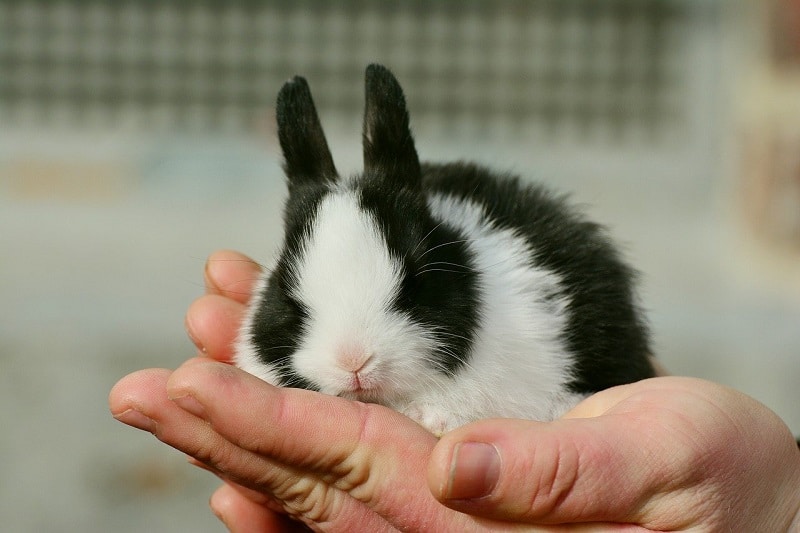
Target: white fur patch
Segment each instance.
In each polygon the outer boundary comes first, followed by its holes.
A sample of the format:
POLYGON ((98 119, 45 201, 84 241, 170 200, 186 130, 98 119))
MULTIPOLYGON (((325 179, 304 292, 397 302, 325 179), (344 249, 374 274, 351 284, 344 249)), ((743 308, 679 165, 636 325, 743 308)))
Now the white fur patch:
POLYGON ((316 320, 323 320, 344 314, 360 319, 379 312, 389 305, 401 281, 401 270, 389 254, 380 232, 369 214, 359 207, 357 198, 351 191, 329 194, 320 204, 310 237, 305 243, 299 263, 293 266, 292 273, 296 281, 294 296, 310 308, 316 320))

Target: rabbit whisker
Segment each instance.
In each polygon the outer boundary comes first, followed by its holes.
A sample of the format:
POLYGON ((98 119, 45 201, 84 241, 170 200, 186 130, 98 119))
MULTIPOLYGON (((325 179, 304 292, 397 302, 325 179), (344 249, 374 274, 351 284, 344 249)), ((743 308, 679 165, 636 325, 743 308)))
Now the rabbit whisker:
POLYGON ((469 266, 456 263, 441 261, 437 261, 435 262, 430 262, 426 264, 419 268, 420 271, 436 265, 442 265, 449 266, 457 268, 461 268, 465 271, 477 271, 469 266))
POLYGON ((430 268, 419 271, 415 273, 415 277, 426 273, 435 272, 447 272, 451 273, 462 274, 467 273, 467 271, 461 270, 448 269, 440 268, 430 268))
POLYGON ((413 256, 413 254, 426 239, 437 229, 443 224, 444 224, 444 221, 442 221, 429 231, 417 244, 414 248, 411 253, 413 256))
MULTIPOLYGON (((267 351, 282 349, 293 348, 293 346, 287 345, 285 346, 272 346, 264 349, 267 351)), ((286 356, 280 359, 286 358, 290 357, 288 356, 286 356)))
POLYGON ((460 239, 462 240, 457 240, 451 241, 434 246, 430 248, 424 252, 419 256, 420 258, 424 256, 430 252, 442 247, 450 245, 462 243, 469 242, 469 239, 460 239))

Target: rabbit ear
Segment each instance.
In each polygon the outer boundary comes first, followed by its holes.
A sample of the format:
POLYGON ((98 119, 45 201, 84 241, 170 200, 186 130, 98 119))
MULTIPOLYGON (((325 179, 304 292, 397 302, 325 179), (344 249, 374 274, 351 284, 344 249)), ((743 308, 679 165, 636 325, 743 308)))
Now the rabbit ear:
POLYGON ((276 109, 278 128, 278 135, 285 161, 284 166, 290 187, 304 183, 316 183, 335 182, 338 176, 324 133, 317 114, 308 84, 304 78, 296 76, 284 84, 278 95, 276 109))
POLYGON ((409 118, 402 89, 393 75, 388 69, 380 65, 372 64, 367 67, 365 78, 365 108, 363 138, 365 174, 385 179, 400 186, 420 189, 421 183, 420 164, 409 126, 409 118))

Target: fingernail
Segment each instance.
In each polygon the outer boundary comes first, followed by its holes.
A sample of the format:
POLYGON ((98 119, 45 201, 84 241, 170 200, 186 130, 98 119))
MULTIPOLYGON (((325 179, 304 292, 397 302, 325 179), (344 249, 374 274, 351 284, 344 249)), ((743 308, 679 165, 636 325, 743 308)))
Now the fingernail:
POLYGON ((214 492, 209 499, 209 506, 212 512, 223 524, 230 532, 234 530, 228 525, 226 513, 222 512, 228 507, 225 502, 220 502, 218 501, 220 497, 218 494, 220 490, 214 492))
POLYGON ((207 351, 206 347, 202 344, 196 336, 194 332, 194 328, 192 324, 187 315, 185 318, 185 329, 190 340, 197 348, 201 354, 206 355, 207 351))
POLYGON ((200 418, 205 418, 205 409, 197 400, 197 399, 190 395, 186 395, 170 399, 174 402, 181 408, 186 411, 200 418))
POLYGON ((204 267, 204 280, 206 287, 210 292, 219 293, 220 291, 218 286, 211 275, 210 271, 211 261, 209 256, 206 261, 204 267))
POLYGON ((496 448, 491 444, 476 442, 464 442, 456 445, 450 467, 449 477, 445 497, 450 500, 464 500, 481 498, 491 494, 499 478, 500 470, 500 457, 496 448))
POLYGON ((142 413, 134 409, 129 409, 119 414, 113 415, 115 419, 133 427, 152 433, 156 432, 156 422, 142 413))

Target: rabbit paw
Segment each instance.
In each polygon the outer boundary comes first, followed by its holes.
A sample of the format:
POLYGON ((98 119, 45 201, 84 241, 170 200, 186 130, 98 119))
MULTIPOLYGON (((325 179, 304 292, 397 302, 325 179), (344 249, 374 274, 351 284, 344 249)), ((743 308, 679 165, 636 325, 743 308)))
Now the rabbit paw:
POLYGON ((426 403, 412 403, 401 410, 401 413, 410 418, 438 437, 439 437, 462 424, 459 418, 433 405, 426 403))

